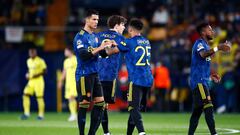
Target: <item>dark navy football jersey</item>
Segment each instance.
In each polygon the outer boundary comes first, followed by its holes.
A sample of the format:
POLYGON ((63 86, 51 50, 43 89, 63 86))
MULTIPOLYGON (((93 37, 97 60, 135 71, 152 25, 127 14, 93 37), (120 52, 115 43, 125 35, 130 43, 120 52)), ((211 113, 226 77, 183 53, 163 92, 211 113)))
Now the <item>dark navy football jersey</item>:
POLYGON ((93 49, 94 48, 98 47, 98 40, 95 34, 90 34, 86 31, 82 29, 79 33, 77 33, 75 37, 73 42, 74 50, 75 53, 77 58, 77 62, 76 77, 76 81, 78 81, 81 76, 85 76, 93 73, 97 73, 97 65, 98 55, 92 57, 91 59, 87 60, 83 60, 80 58, 80 54, 82 50, 86 50, 89 52, 91 52, 93 49))
MULTIPOLYGON (((117 78, 118 73, 120 64, 120 60, 121 58, 120 53, 116 53, 118 54, 114 54, 105 58, 103 58, 100 56, 99 55, 98 64, 98 73, 99 75, 100 81, 112 81, 117 78)), ((114 40, 117 44, 121 44, 125 43, 125 38, 121 35, 115 31, 111 30, 106 30, 108 31, 105 31, 98 33, 99 44, 102 43, 103 40, 107 39, 114 40)))
POLYGON ((148 40, 142 36, 136 36, 125 40, 127 41, 126 42, 126 44, 122 44, 118 45, 119 50, 123 52, 125 52, 125 56, 126 64, 129 76, 129 81, 133 82, 133 84, 146 87, 151 87, 153 82, 153 78, 150 65, 151 50, 151 46, 150 45, 149 40, 148 40))
POLYGON ((194 44, 192 50, 191 70, 190 77, 190 86, 192 90, 197 87, 198 83, 201 83, 208 88, 209 88, 210 74, 210 65, 211 57, 203 58, 200 56, 200 52, 210 50, 210 48, 206 41, 205 41, 202 39, 198 39, 194 44))

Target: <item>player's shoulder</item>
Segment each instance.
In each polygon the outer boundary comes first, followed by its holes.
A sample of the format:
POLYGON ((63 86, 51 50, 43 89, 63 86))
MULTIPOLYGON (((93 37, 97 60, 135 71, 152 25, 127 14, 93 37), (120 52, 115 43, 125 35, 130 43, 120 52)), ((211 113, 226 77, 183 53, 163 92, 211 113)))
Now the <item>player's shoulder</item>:
POLYGON ((64 61, 64 63, 67 63, 69 60, 69 58, 65 58, 64 61))
POLYGON ((28 64, 32 61, 31 58, 28 58, 27 61, 28 64))
POLYGON ((86 38, 86 35, 89 33, 82 29, 75 35, 75 36, 75 40, 79 40, 80 38, 80 40, 86 38))
POLYGON ((39 56, 38 57, 37 55, 36 60, 40 62, 44 62, 45 64, 45 60, 39 56))
POLYGON ((201 48, 205 46, 205 44, 203 40, 204 39, 197 39, 194 44, 193 47, 193 49, 201 48))

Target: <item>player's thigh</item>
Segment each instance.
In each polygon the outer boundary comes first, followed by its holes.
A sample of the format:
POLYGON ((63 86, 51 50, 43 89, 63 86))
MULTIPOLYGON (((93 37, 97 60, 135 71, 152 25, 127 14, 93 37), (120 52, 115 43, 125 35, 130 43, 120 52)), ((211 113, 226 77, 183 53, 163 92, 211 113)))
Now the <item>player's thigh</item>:
POLYGON ((129 85, 129 89, 128 98, 129 106, 140 109, 140 105, 143 93, 142 94, 142 89, 143 87, 136 85, 134 85, 131 81, 129 85))
POLYGON ((83 76, 76 82, 77 88, 76 86, 77 90, 78 98, 79 102, 82 102, 84 100, 89 102, 91 101, 92 93, 94 82, 92 75, 86 75, 88 76, 83 76))
POLYGON ((76 86, 74 85, 70 85, 72 86, 66 86, 65 89, 65 99, 68 99, 72 97, 77 97, 77 93, 76 86))
POLYGON ((102 86, 98 76, 96 73, 94 76, 94 85, 92 93, 93 98, 95 102, 99 102, 104 101, 103 92, 102 86))
POLYGON ((36 97, 43 97, 44 96, 44 92, 45 84, 43 79, 40 79, 34 82, 34 90, 36 97))
POLYGON ((33 95, 34 93, 34 86, 32 82, 30 80, 25 87, 24 90, 23 94, 24 93, 26 95, 33 95))
POLYGON ((193 90, 193 96, 194 108, 197 108, 201 107, 203 108, 207 106, 205 105, 209 105, 212 106, 212 103, 210 95, 208 88, 203 85, 200 82, 197 87, 193 90))
POLYGON ((144 87, 142 90, 142 94, 140 106, 140 110, 143 112, 145 112, 147 107, 147 104, 148 94, 150 90, 150 87, 144 87))
POLYGON ((112 81, 107 81, 101 82, 103 91, 104 99, 106 103, 111 103, 109 104, 115 103, 115 94, 116 84, 116 80, 112 81))

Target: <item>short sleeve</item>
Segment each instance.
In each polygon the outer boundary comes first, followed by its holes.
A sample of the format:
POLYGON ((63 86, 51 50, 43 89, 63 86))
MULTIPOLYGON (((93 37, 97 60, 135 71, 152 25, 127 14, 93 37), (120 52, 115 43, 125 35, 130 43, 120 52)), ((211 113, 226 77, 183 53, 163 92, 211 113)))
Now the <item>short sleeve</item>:
POLYGON ((46 69, 47 68, 46 64, 44 60, 41 60, 41 63, 42 69, 46 69))
POLYGON ((63 64, 63 68, 66 69, 67 65, 67 60, 65 59, 63 64))
POLYGON ((124 37, 122 38, 121 38, 118 44, 118 46, 117 46, 120 51, 125 52, 129 51, 129 47, 128 43, 129 43, 128 39, 125 39, 124 37))
POLYGON ((197 45, 197 49, 196 47, 197 51, 198 52, 202 52, 200 51, 206 50, 206 49, 202 43, 200 41, 197 45))
POLYGON ((86 48, 89 46, 87 41, 84 39, 84 35, 80 35, 82 36, 77 36, 74 41, 74 45, 75 45, 77 50, 81 49, 86 48))

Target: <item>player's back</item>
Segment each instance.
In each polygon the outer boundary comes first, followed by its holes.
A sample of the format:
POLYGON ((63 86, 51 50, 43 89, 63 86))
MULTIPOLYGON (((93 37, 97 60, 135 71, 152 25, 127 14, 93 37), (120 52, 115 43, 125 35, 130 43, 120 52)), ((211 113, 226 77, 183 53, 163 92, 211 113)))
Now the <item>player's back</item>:
MULTIPOLYGON (((100 80, 101 81, 112 81, 117 77, 120 63, 120 57, 121 59, 120 53, 118 53, 109 56, 105 58, 103 58, 100 56, 99 55, 98 64, 98 72, 100 80)), ((111 30, 107 30, 99 33, 98 34, 99 43, 103 43, 101 42, 107 39, 114 40, 117 44, 121 44, 121 42, 125 42, 125 38, 121 35, 115 31, 111 30)))
POLYGON ((129 80, 133 82, 135 84, 140 86, 151 87, 153 82, 153 78, 150 65, 150 59, 151 55, 150 50, 151 52, 151 47, 149 41, 145 38, 142 36, 136 36, 132 38, 126 40, 126 43, 129 49, 125 56, 126 62, 127 67, 129 75, 129 80))
POLYGON ((82 29, 81 31, 77 33, 74 39, 73 43, 74 51, 76 55, 77 59, 76 79, 78 81, 81 76, 85 76, 90 74, 97 73, 97 63, 98 55, 95 56, 88 60, 82 60, 80 57, 80 51, 83 49, 87 49, 88 52, 90 52, 95 48, 98 46, 98 41, 96 35, 93 33, 91 34, 86 31, 82 29))
POLYGON ((210 74, 210 64, 211 58, 210 56, 206 58, 202 58, 200 54, 200 51, 209 50, 210 48, 206 42, 202 39, 198 39, 194 44, 192 50, 191 70, 190 77, 190 85, 191 89, 194 89, 198 83, 201 83, 207 87, 208 87, 208 85, 210 74))
MULTIPOLYGON (((30 79, 35 75, 43 72, 44 69, 46 69, 46 64, 44 60, 38 56, 34 57, 36 58, 28 58, 27 63, 28 68, 29 72, 29 75, 30 79)), ((33 79, 35 79, 42 78, 43 80, 43 75, 42 75, 36 78, 33 79)))

